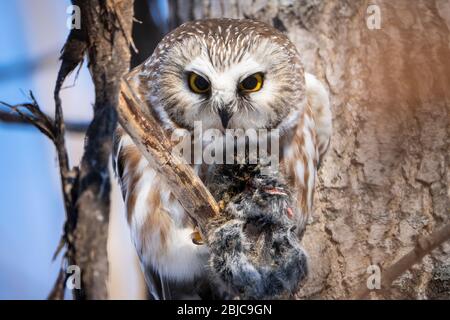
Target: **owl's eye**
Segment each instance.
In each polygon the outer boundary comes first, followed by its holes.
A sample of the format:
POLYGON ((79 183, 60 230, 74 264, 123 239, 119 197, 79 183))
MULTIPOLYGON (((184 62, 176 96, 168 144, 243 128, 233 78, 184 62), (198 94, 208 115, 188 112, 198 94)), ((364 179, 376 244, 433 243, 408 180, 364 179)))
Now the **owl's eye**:
POLYGON ((188 81, 190 89, 195 93, 199 94, 203 94, 209 92, 210 88, 210 83, 206 79, 199 75, 193 72, 190 72, 188 76, 188 81))
POLYGON ((256 73, 252 75, 251 75, 246 78, 239 84, 239 88, 242 92, 247 93, 255 92, 259 91, 262 87, 264 79, 263 74, 261 73, 256 73))

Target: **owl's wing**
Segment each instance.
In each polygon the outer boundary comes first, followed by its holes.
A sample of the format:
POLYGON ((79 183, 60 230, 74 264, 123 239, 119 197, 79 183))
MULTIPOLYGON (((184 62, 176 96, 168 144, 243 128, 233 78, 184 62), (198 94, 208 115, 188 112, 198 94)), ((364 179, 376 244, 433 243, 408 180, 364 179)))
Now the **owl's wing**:
MULTIPOLYGON (((130 192, 127 189, 126 181, 124 176, 125 172, 125 157, 123 153, 124 151, 122 147, 122 138, 124 133, 123 129, 119 126, 116 130, 113 141, 113 150, 112 165, 120 186, 121 188, 122 196, 125 202, 127 196, 127 192, 130 192)), ((143 272, 149 293, 150 297, 155 300, 160 300, 163 296, 163 289, 162 291, 163 284, 159 276, 154 272, 147 270, 143 272)))
POLYGON ((305 81, 307 98, 313 113, 315 124, 316 138, 319 154, 319 164, 322 160, 329 147, 332 131, 332 118, 329 95, 323 83, 317 79, 314 75, 305 72, 305 81))
MULTIPOLYGON (((202 279, 201 272, 204 261, 199 257, 206 257, 207 249, 193 244, 189 234, 193 231, 186 226, 176 226, 172 219, 167 218, 167 223, 171 223, 169 230, 163 236, 174 240, 164 246, 158 245, 162 238, 162 232, 159 223, 163 222, 163 212, 149 207, 143 208, 146 214, 140 216, 142 221, 151 223, 155 228, 136 228, 137 221, 135 207, 136 198, 141 191, 147 195, 150 190, 136 187, 140 178, 150 183, 150 176, 143 173, 136 169, 139 163, 144 159, 129 137, 119 126, 115 133, 113 148, 114 153, 113 162, 113 167, 120 184, 127 210, 127 217, 130 227, 130 231, 140 259, 143 272, 151 298, 156 300, 163 299, 197 299, 208 295, 207 279, 202 279), (179 281, 185 274, 189 275, 199 273, 193 281, 179 281), (148 238, 152 239, 151 243, 153 247, 148 243, 144 244, 148 238), (152 218, 145 210, 149 210, 153 214, 152 218), (153 259, 152 264, 149 259, 150 255, 153 259), (134 204, 129 200, 135 198, 134 204), (152 256, 150 250, 154 251, 152 256)), ((177 209, 169 206, 168 211, 177 209)), ((157 202, 162 201, 159 194, 157 202)))
POLYGON ((292 189, 295 190, 296 208, 297 211, 295 215, 298 228, 297 229, 300 236, 302 235, 305 226, 312 211, 314 189, 317 169, 326 152, 329 147, 332 130, 332 120, 329 97, 328 93, 324 86, 317 78, 310 74, 305 73, 305 82, 306 94, 308 102, 302 117, 299 121, 290 144, 286 145, 284 151, 284 172, 292 189))

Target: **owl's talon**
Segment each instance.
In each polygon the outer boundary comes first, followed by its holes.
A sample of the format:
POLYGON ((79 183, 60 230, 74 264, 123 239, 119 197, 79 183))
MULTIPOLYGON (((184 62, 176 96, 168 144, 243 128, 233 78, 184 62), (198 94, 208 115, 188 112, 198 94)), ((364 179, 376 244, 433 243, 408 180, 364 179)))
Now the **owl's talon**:
POLYGON ((219 208, 220 210, 224 210, 226 205, 225 201, 224 200, 220 200, 218 203, 219 208))
POLYGON ((197 245, 203 245, 204 243, 204 242, 199 231, 193 231, 195 232, 191 233, 191 238, 193 243, 197 245))

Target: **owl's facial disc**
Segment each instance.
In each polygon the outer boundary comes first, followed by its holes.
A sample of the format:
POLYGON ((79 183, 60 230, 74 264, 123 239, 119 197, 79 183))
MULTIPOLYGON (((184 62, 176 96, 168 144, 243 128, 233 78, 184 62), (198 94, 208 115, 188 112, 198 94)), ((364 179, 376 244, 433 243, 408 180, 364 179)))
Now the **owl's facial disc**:
POLYGON ((204 24, 195 22, 184 25, 182 29, 176 30, 167 38, 168 44, 162 45, 152 61, 158 68, 154 75, 154 83, 150 101, 155 107, 163 123, 169 127, 179 127, 192 131, 196 122, 201 122, 203 130, 216 129, 222 132, 226 129, 269 129, 287 129, 286 122, 294 124, 303 105, 304 97, 304 85, 303 72, 299 63, 297 54, 287 38, 277 32, 255 22, 226 21, 226 25, 205 22, 204 24))
POLYGON ((266 128, 268 110, 261 99, 271 93, 264 90, 270 90, 270 76, 266 76, 265 67, 249 57, 234 65, 219 71, 214 67, 207 57, 201 55, 190 62, 184 71, 186 75, 186 86, 189 90, 192 109, 188 110, 184 115, 190 115, 193 121, 201 121, 206 129, 212 128, 221 130, 230 129, 266 128), (266 78, 268 78, 268 83, 266 86, 266 78))

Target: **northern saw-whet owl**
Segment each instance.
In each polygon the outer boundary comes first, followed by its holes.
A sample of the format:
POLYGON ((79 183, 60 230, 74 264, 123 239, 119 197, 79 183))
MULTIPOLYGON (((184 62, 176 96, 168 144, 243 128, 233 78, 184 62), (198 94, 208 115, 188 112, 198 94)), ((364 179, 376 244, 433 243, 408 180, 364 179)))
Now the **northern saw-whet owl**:
MULTIPOLYGON (((185 23, 171 32, 159 43, 152 56, 134 70, 130 80, 138 96, 149 108, 143 112, 151 113, 159 120, 163 128, 170 132, 182 128, 193 134, 195 121, 201 121, 202 130, 216 129, 222 132, 226 129, 277 129, 280 135, 280 169, 294 194, 293 219, 301 230, 312 210, 313 194, 318 164, 329 146, 331 133, 331 114, 328 93, 322 84, 314 76, 304 72, 299 52, 286 36, 272 27, 258 21, 227 19, 210 19, 185 23)), ((152 166, 141 154, 131 139, 122 129, 118 128, 115 142, 116 158, 116 170, 122 187, 131 234, 138 253, 150 292, 154 299, 196 297, 206 279, 209 252, 208 247, 193 240, 196 229, 181 205, 152 166)), ((207 165, 192 165, 203 181, 208 174, 207 165)), ((201 141, 202 147, 207 142, 201 141)))

